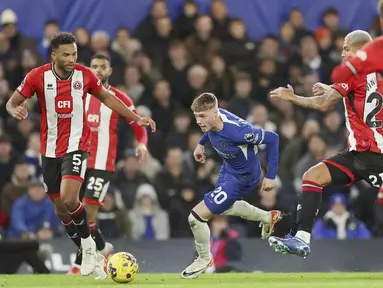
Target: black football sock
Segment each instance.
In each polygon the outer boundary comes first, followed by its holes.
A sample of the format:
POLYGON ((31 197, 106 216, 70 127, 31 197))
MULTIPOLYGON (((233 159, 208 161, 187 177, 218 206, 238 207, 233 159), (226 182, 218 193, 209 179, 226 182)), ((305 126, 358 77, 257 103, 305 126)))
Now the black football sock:
POLYGON ((80 237, 84 239, 89 237, 90 235, 90 230, 88 224, 87 215, 83 205, 80 201, 77 206, 73 211, 68 211, 77 229, 80 236, 80 237))
POLYGON ((105 247, 105 241, 102 235, 100 230, 97 227, 97 226, 95 222, 89 222, 89 226, 91 233, 92 237, 94 240, 95 241, 97 250, 100 251, 104 249, 105 247))
POLYGON ((62 222, 65 228, 66 232, 66 233, 72 241, 76 244, 77 248, 76 258, 74 262, 75 264, 80 265, 81 265, 82 260, 81 243, 81 239, 77 229, 72 220, 71 220, 67 222, 66 223, 62 222))
POLYGON ((297 217, 298 231, 303 231, 307 232, 311 234, 314 220, 319 210, 323 191, 323 187, 317 183, 313 182, 314 181, 303 180, 302 187, 302 193, 300 197, 298 206, 297 211, 297 217))
POLYGON ((77 229, 72 220, 71 220, 67 222, 62 222, 63 226, 64 225, 66 232, 66 233, 69 237, 75 244, 77 247, 81 247, 81 239, 77 229))
POLYGON ((81 247, 78 247, 76 253, 76 257, 74 263, 75 264, 79 266, 81 265, 82 261, 82 251, 81 247))

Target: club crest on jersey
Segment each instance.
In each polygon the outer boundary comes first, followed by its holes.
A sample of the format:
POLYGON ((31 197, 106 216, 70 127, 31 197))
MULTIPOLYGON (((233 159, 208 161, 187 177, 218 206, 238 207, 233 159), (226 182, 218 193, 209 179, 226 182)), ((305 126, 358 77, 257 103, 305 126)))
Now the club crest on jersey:
POLYGON ((254 134, 255 133, 246 133, 244 136, 245 141, 249 143, 253 143, 257 141, 259 136, 254 134))
POLYGON ((81 90, 82 88, 82 83, 79 81, 77 80, 73 82, 73 89, 77 90, 81 90))

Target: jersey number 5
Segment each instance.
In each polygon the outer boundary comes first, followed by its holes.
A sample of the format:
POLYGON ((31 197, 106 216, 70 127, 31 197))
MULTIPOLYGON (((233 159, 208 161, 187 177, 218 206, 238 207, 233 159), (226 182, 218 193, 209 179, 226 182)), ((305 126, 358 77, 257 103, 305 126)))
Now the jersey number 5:
POLYGON ((224 191, 222 191, 222 186, 219 186, 219 187, 215 189, 211 195, 211 197, 213 197, 214 202, 219 205, 220 204, 222 204, 227 198, 227 193, 224 191))
POLYGON ((381 94, 377 92, 373 92, 373 93, 369 95, 367 99, 367 103, 373 103, 373 102, 375 99, 377 103, 376 105, 368 114, 366 118, 366 122, 369 127, 373 128, 377 128, 382 127, 382 120, 376 120, 376 116, 382 109, 383 102, 383 98, 381 94))

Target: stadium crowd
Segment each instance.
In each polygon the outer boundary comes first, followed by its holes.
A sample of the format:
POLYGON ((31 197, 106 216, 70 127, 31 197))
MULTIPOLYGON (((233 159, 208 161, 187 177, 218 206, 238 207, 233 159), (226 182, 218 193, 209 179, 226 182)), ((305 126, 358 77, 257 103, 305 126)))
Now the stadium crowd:
MULTIPOLYGON (((269 193, 255 191, 245 200, 265 210, 279 209, 292 214, 276 226, 276 234, 283 235, 288 232, 294 213, 304 171, 321 160, 346 147, 343 104, 324 114, 296 107, 289 103, 270 100, 267 93, 273 88, 291 83, 298 95, 310 96, 312 87, 317 81, 329 84, 332 68, 341 61, 341 52, 347 29, 339 26, 339 13, 332 8, 323 13, 323 27, 311 32, 303 26, 304 16, 299 9, 291 10, 289 16, 281 26, 279 35, 270 35, 256 41, 247 36, 245 24, 241 19, 229 19, 227 8, 221 0, 212 0, 210 15, 200 15, 195 1, 187 0, 178 18, 173 23, 167 14, 166 1, 154 1, 150 13, 133 32, 121 26, 112 36, 101 30, 91 33, 81 26, 73 31, 78 40, 78 62, 88 66, 93 53, 101 52, 109 54, 113 71, 109 82, 130 96, 134 101, 139 114, 152 117, 157 123, 158 131, 149 135, 150 160, 146 163, 140 163, 134 153, 135 141, 132 131, 122 122, 119 129, 118 167, 98 219, 98 226, 106 237, 126 236, 135 239, 163 239, 192 236, 187 219, 192 207, 201 200, 204 194, 213 188, 220 165, 220 159, 212 149, 208 150, 208 161, 202 166, 193 160, 193 152, 202 134, 196 125, 189 108, 192 100, 202 92, 210 91, 218 97, 220 106, 229 110, 259 127, 277 132, 280 136, 280 168, 277 188, 269 193)), ((17 28, 17 15, 7 8, 0 15, 0 141, 0 231, 4 237, 28 239, 32 238, 47 239, 64 235, 54 214, 53 206, 45 196, 39 157, 39 107, 32 100, 28 119, 16 121, 7 114, 5 105, 12 92, 22 81, 27 72, 37 66, 50 60, 49 40, 61 28, 56 20, 46 21, 42 39, 34 40, 23 35, 17 28)), ((326 186, 319 219, 314 228, 314 238, 362 238, 383 236, 383 208, 376 202, 377 190, 364 182, 360 182, 350 187, 326 186)), ((227 227, 244 237, 260 237, 258 224, 219 216, 222 237, 231 237, 227 227)), ((373 37, 380 34, 379 23, 374 20, 369 31, 373 37)), ((265 158, 264 147, 260 147, 260 157, 265 158)))

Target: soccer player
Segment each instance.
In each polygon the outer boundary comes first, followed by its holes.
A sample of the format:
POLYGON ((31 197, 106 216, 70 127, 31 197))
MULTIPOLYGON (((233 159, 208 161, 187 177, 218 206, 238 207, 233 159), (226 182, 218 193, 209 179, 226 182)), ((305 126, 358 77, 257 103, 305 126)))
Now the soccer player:
MULTIPOLYGON (((86 100, 86 109, 88 124, 91 130, 91 147, 88 160, 88 167, 82 187, 82 201, 84 204, 87 215, 92 236, 96 243, 97 249, 104 255, 106 259, 113 253, 113 247, 111 243, 106 243, 100 231, 96 226, 96 220, 99 207, 101 206, 105 197, 111 180, 112 174, 115 170, 117 147, 118 141, 117 132, 120 115, 109 108, 98 99, 88 93, 86 100)), ((108 79, 112 73, 112 69, 109 58, 103 54, 95 54, 91 60, 90 67, 92 70, 101 81, 103 86, 112 94, 119 99, 134 112, 136 113, 132 99, 128 96, 108 83, 108 79)), ((148 156, 147 143, 147 132, 145 128, 130 120, 130 118, 125 118, 126 121, 131 127, 135 133, 138 144, 136 148, 136 153, 141 162, 145 162, 148 156)), ((76 259, 73 266, 70 271, 70 274, 80 274, 79 267, 81 263, 81 251, 78 251, 76 259)))
MULTIPOLYGON (((383 114, 382 110, 383 98, 383 79, 380 73, 362 74, 351 78, 348 82, 336 83, 330 86, 319 83, 313 86, 314 97, 305 98, 295 95, 291 85, 287 88, 281 87, 271 92, 271 97, 291 102, 302 107, 324 111, 328 110, 339 101, 344 100, 346 125, 349 134, 348 139, 348 149, 333 156, 312 167, 303 175, 302 190, 297 210, 298 231, 294 237, 281 238, 273 236, 269 238, 269 243, 277 251, 305 257, 310 253, 310 241, 313 222, 320 206, 323 187, 331 184, 350 185, 355 181, 363 179, 378 188, 382 185, 383 147, 383 132, 382 128, 383 114)), ((343 58, 355 55, 362 46, 372 40, 371 36, 365 31, 357 30, 348 34, 345 38, 342 54, 343 58)))
POLYGON ((88 92, 95 96, 108 107, 125 117, 129 118, 141 126, 151 126, 154 132, 155 124, 151 118, 141 118, 129 109, 125 104, 103 87, 102 83, 90 69, 76 63, 77 59, 77 49, 75 37, 69 33, 63 32, 55 35, 51 41, 53 63, 44 65, 30 71, 8 101, 6 107, 9 114, 19 120, 27 118, 26 100, 36 94, 41 108, 41 130, 40 134, 43 176, 47 192, 55 207, 56 213, 64 225, 68 235, 78 247, 82 246, 83 256, 80 270, 82 275, 88 275, 94 272, 96 278, 105 278, 104 265, 104 257, 96 252, 96 245, 91 236, 86 213, 83 205, 79 200, 79 191, 84 178, 87 166, 87 159, 90 148, 90 132, 85 114, 85 101, 88 92))
POLYGON ((267 144, 268 169, 261 186, 262 190, 269 191, 275 187, 275 180, 278 170, 279 137, 276 133, 252 127, 249 123, 224 109, 219 109, 216 95, 209 93, 203 93, 193 101, 191 108, 196 118, 197 123, 205 133, 194 151, 194 157, 197 162, 205 163, 206 158, 204 150, 204 146, 208 140, 224 162, 219 173, 216 184, 215 190, 205 194, 204 199, 192 209, 188 219, 195 241, 195 245, 198 255, 197 259, 181 273, 181 278, 196 278, 214 263, 210 249, 210 232, 207 222, 214 215, 224 215, 239 216, 244 219, 254 221, 260 221, 262 226, 262 238, 268 238, 273 231, 275 223, 281 219, 281 212, 275 210, 268 212, 255 207, 246 202, 241 200, 247 193, 254 191, 261 178, 261 168, 257 151, 257 145, 267 144))

